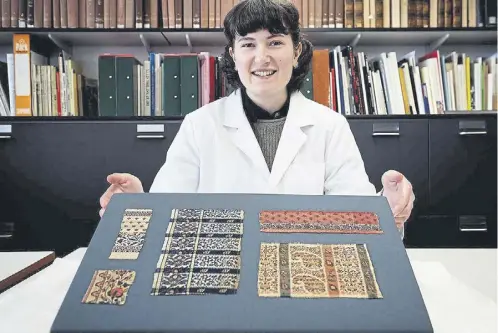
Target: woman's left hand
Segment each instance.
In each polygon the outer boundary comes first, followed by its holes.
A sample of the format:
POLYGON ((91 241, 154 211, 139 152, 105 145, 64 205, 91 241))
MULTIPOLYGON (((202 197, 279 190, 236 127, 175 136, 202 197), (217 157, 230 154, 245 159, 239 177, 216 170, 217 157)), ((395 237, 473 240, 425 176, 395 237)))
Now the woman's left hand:
POLYGON ((386 197, 393 213, 397 226, 402 227, 409 217, 413 208, 413 205, 415 198, 411 183, 399 172, 393 170, 389 170, 383 174, 381 181, 383 186, 383 193, 382 195, 386 197))

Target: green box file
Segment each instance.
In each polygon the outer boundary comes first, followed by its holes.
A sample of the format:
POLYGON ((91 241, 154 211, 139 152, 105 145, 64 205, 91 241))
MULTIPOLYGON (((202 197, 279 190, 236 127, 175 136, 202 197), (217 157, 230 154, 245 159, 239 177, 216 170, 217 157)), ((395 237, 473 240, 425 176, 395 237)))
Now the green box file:
POLYGON ((305 77, 303 84, 300 90, 303 95, 309 99, 313 100, 313 77, 311 68, 311 64, 310 67, 310 69, 305 77))
POLYGON ((118 56, 116 59, 116 95, 117 105, 116 114, 119 116, 133 116, 138 115, 138 86, 139 82, 138 75, 138 66, 140 63, 136 58, 129 56, 118 56))
POLYGON ((162 80, 162 99, 164 114, 166 116, 181 116, 181 86, 180 80, 181 76, 180 69, 181 65, 180 56, 168 56, 163 57, 162 80))
POLYGON ((115 60, 117 58, 113 55, 101 55, 98 59, 98 94, 99 116, 117 116, 116 81, 116 73, 115 60))
POLYGON ((197 109, 199 105, 199 61, 197 55, 185 55, 180 57, 181 61, 181 114, 185 115, 197 109))

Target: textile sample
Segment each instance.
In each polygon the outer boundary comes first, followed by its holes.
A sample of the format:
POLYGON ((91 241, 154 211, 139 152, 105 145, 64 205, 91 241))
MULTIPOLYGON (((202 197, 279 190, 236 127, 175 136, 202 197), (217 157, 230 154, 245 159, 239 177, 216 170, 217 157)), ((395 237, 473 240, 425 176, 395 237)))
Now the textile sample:
POLYGON ((119 232, 110 254, 109 259, 137 259, 145 241, 146 234, 152 213, 152 209, 126 209, 123 216, 119 232))
POLYGON ((315 211, 279 210, 277 211, 263 211, 259 213, 260 227, 261 232, 285 232, 290 233, 294 232, 311 233, 348 233, 371 234, 378 234, 382 233, 377 215, 370 212, 335 212, 315 211))
POLYGON ((154 275, 151 295, 184 295, 217 294, 233 294, 237 291, 239 280, 241 263, 240 258, 244 212, 240 210, 228 210, 174 209, 171 216, 171 220, 166 232, 165 238, 154 275))
POLYGON ((374 271, 367 248, 365 244, 313 244, 291 243, 262 243, 260 247, 260 259, 258 275, 258 295, 262 297, 320 298, 383 298, 376 279, 374 271))
POLYGON ((87 290, 82 300, 82 303, 95 304, 101 304, 124 305, 130 288, 134 281, 136 275, 135 271, 129 270, 97 270, 94 274, 87 290))

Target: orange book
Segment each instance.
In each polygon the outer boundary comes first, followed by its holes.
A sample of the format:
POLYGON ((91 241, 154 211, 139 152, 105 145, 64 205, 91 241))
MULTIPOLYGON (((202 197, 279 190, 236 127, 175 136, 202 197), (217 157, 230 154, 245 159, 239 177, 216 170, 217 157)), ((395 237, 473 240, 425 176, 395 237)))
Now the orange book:
POLYGON ((402 68, 398 68, 398 72, 400 80, 402 94, 402 98, 405 111, 405 114, 411 114, 409 105, 407 93, 406 84, 404 76, 404 73, 402 68))
POLYGON ((13 39, 14 51, 14 63, 15 73, 14 77, 15 81, 15 99, 16 105, 15 116, 32 116, 31 101, 31 51, 30 34, 14 34, 13 39))
POLYGON ((323 105, 330 107, 330 78, 329 53, 329 49, 323 49, 321 50, 314 50, 313 53, 312 64, 313 86, 314 101, 323 105))

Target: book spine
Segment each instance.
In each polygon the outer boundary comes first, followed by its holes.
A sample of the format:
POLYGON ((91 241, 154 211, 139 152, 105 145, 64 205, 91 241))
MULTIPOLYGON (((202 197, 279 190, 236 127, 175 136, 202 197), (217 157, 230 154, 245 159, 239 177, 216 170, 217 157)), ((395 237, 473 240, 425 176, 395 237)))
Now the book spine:
POLYGON ((111 15, 110 0, 103 0, 104 2, 104 28, 108 29, 111 25, 111 15))
POLYGON ((21 28, 25 28, 27 25, 27 0, 19 0, 19 17, 18 26, 21 28))
POLYGON ((79 26, 79 13, 78 15, 79 4, 78 0, 67 0, 67 12, 65 9, 64 13, 65 19, 67 22, 67 26, 70 28, 78 28, 79 26))
POLYGON ((10 0, 11 2, 10 8, 11 6, 10 14, 10 18, 11 22, 10 23, 11 27, 18 27, 19 21, 19 6, 20 0, 10 0))
POLYGON ((86 0, 80 0, 78 1, 79 9, 78 17, 79 23, 79 27, 81 28, 85 28, 87 27, 86 20, 86 0))
POLYGON ((135 17, 136 19, 135 11, 135 7, 134 0, 125 0, 125 28, 135 28, 135 17))
POLYGON ((151 0, 151 12, 150 16, 151 24, 151 28, 158 28, 159 26, 159 5, 158 0, 151 0))
POLYGON ((118 27, 117 22, 117 7, 118 5, 117 0, 108 0, 109 4, 109 27, 112 29, 114 29, 118 27))
MULTIPOLYGON (((151 26, 151 0, 146 0, 144 1, 143 18, 143 24, 144 28, 150 28, 151 26)), ((164 23, 164 16, 165 12, 167 14, 167 8, 164 8, 164 6, 161 6, 162 10, 163 20, 164 23)), ((166 17, 167 20, 167 15, 166 17)))
POLYGON ((143 1, 141 0, 135 0, 135 27, 138 29, 140 29, 144 27, 144 12, 143 1))
POLYGON ((103 28, 104 26, 104 0, 94 0, 96 1, 95 8, 95 27, 98 28, 103 28))
POLYGON ((27 27, 33 28, 34 26, 34 14, 35 16, 34 9, 34 0, 27 0, 27 10, 26 21, 27 27))
POLYGON ((126 7, 125 1, 126 0, 117 0, 117 28, 125 28, 126 7))
POLYGON ((43 27, 46 28, 51 28, 52 26, 52 0, 44 0, 43 3, 43 27))
POLYGON ((0 5, 1 13, 1 26, 4 28, 9 28, 11 24, 11 20, 10 16, 11 10, 11 4, 10 0, 0 0, 2 1, 0 5))
POLYGON ((87 0, 86 13, 86 27, 89 28, 95 28, 95 8, 96 10, 95 2, 96 0, 87 0))

